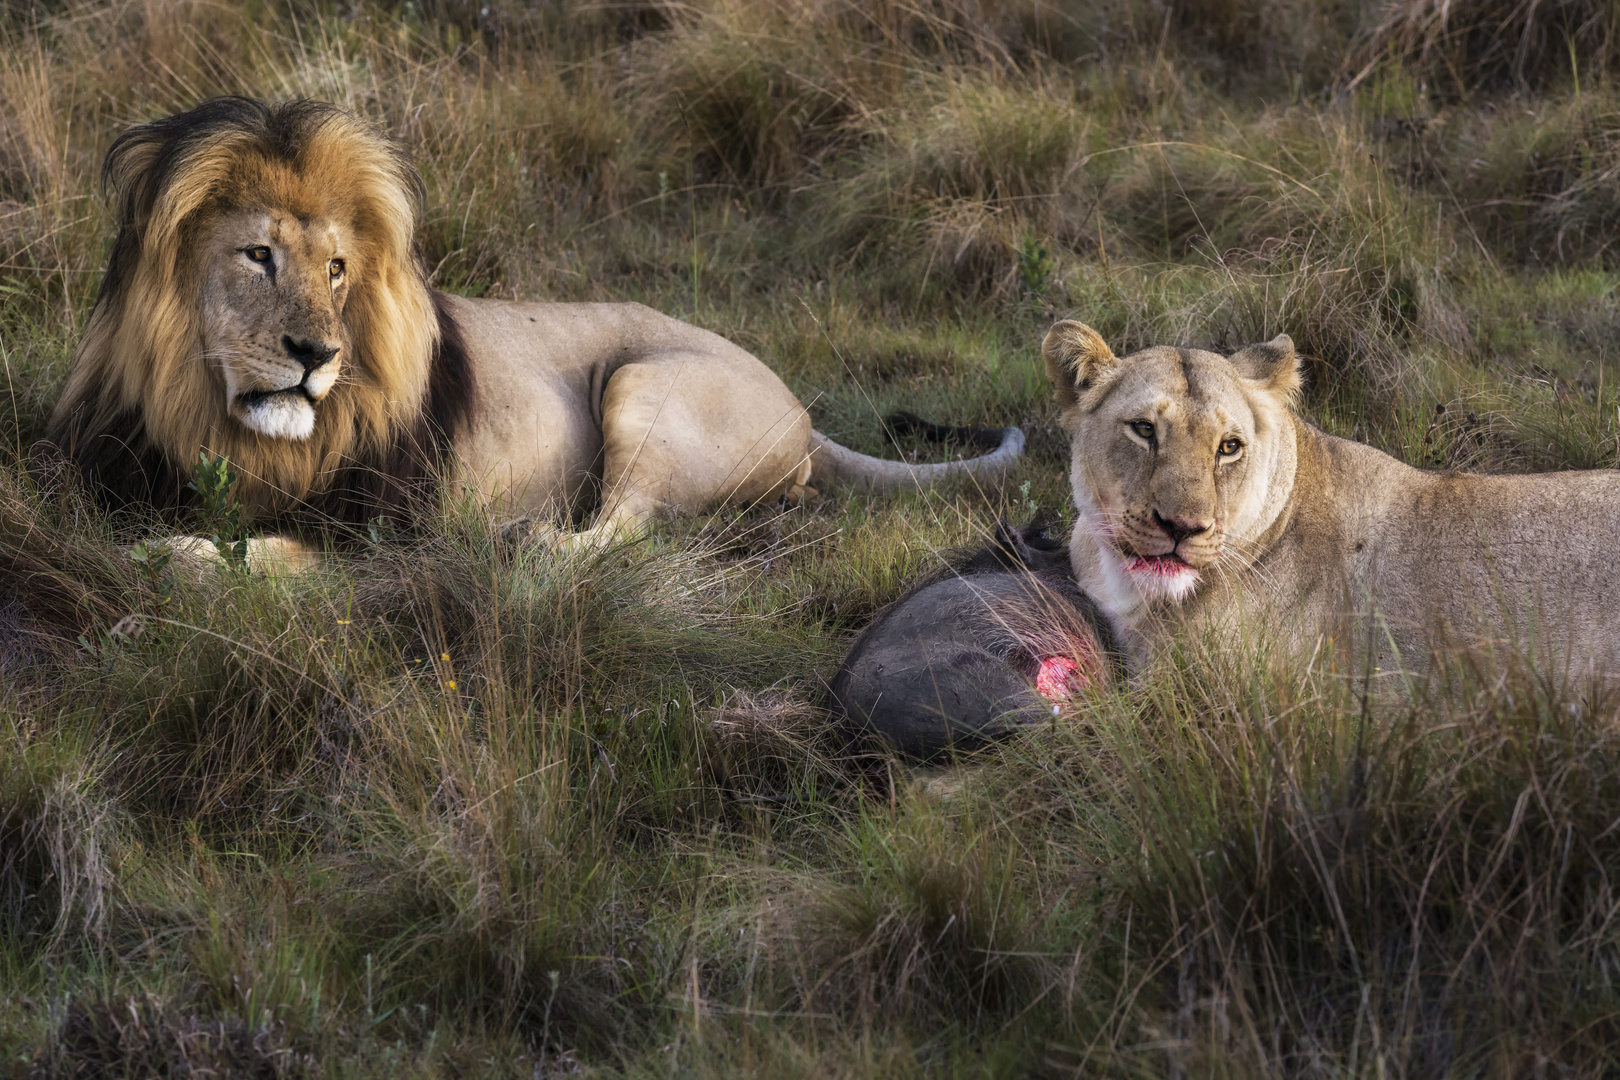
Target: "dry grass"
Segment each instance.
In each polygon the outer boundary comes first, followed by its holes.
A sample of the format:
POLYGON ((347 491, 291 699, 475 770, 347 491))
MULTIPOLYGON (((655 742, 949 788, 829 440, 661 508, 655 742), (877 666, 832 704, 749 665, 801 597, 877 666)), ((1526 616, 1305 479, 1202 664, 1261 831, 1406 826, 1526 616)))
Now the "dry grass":
POLYGON ((851 760, 820 706, 823 685, 854 630, 997 518, 1066 511, 1066 463, 1035 346, 1052 317, 1083 317, 1120 349, 1163 341, 1229 348, 1286 331, 1308 356, 1310 418, 1421 465, 1510 469, 1614 466, 1620 455, 1612 16, 1601 4, 1227 2, 1173 5, 975 0, 579 4, 61 0, 0 10, 0 957, 0 1055, 18 1075, 687 1075, 1606 1075, 1618 1048, 1614 703, 1504 665, 1456 670, 1432 691, 1364 706, 1357 680, 1333 669, 1187 660, 1150 687, 1103 695, 1047 732, 926 776, 884 759, 851 760), (835 497, 792 511, 726 511, 589 558, 512 548, 472 508, 448 506, 422 539, 367 538, 294 583, 129 559, 130 545, 195 523, 104 516, 30 456, 95 291, 108 237, 96 168, 120 128, 225 92, 324 97, 375 118, 413 149, 430 187, 420 246, 440 285, 471 295, 647 302, 738 339, 775 366, 834 438, 890 454, 878 419, 894 409, 1029 429, 1032 453, 1002 484, 889 502, 835 497))
POLYGON ((1586 687, 1558 685, 1525 669, 1485 672, 1465 663, 1456 670, 1453 691, 1401 705, 1363 705, 1357 681, 1329 671, 1190 679, 1154 688, 1153 726, 1107 722, 1078 762, 1095 798, 1114 813, 1093 816, 1109 840, 1144 947, 1174 960, 1180 1008, 1167 1020, 1192 1069, 1242 1060, 1251 1068, 1309 1072, 1323 1055, 1346 1056, 1398 1074, 1518 1073, 1545 1059, 1596 1061, 1614 1044, 1617 1015, 1604 993, 1588 990, 1613 958, 1612 854, 1603 793, 1620 779, 1611 702, 1583 697, 1586 687))
POLYGON ((1462 4, 1429 0, 1397 0, 1384 6, 1365 41, 1347 59, 1352 83, 1364 78, 1381 64, 1402 65, 1448 93, 1465 96, 1476 90, 1543 88, 1611 74, 1620 58, 1620 21, 1611 6, 1584 0, 1554 5, 1498 0, 1466 0, 1462 4))

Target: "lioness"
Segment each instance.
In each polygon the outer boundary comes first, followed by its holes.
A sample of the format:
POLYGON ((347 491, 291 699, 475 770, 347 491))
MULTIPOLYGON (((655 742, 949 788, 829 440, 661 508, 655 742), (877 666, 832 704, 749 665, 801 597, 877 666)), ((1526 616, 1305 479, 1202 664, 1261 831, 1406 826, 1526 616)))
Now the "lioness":
POLYGON ((1228 356, 1160 345, 1118 359, 1095 330, 1064 320, 1047 333, 1042 350, 1072 450, 1071 480, 1078 517, 1070 544, 1074 570, 1140 668, 1180 620, 1231 630, 1230 621, 1247 613, 1294 645, 1311 649, 1322 636, 1371 640, 1379 667, 1423 670, 1438 649, 1498 642, 1555 656, 1572 676, 1620 670, 1620 578, 1611 573, 1609 549, 1620 529, 1620 472, 1603 471, 1501 476, 1418 470, 1368 446, 1322 433, 1293 412, 1302 377, 1293 344, 1285 335, 1228 356))
POLYGON ((249 512, 361 521, 402 506, 414 489, 447 473, 478 491, 497 514, 571 521, 598 503, 595 538, 635 528, 660 510, 697 510, 800 493, 813 478, 882 489, 917 487, 953 473, 1000 470, 1022 451, 1023 434, 1004 428, 996 451, 972 460, 918 467, 859 455, 813 431, 805 409, 772 371, 744 350, 716 335, 636 304, 553 304, 464 299, 430 290, 413 242, 424 184, 405 152, 368 124, 326 103, 222 98, 124 132, 109 150, 104 171, 119 228, 98 299, 46 434, 111 502, 181 503, 200 451, 227 457, 239 476, 238 495, 249 512))

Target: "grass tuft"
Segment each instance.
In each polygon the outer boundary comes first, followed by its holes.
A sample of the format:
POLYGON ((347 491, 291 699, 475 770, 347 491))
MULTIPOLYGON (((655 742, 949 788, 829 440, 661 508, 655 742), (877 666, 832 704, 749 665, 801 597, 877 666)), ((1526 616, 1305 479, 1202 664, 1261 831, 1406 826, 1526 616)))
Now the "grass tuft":
POLYGON ((1091 788, 1115 817, 1104 826, 1144 950, 1175 970, 1180 1005, 1170 1022, 1192 1069, 1235 1058, 1257 1068, 1300 1060, 1323 1050, 1427 1075, 1474 1069, 1516 1071, 1545 1053, 1586 1060, 1614 1042, 1614 1006, 1601 973, 1616 960, 1608 920, 1620 851, 1598 806, 1620 779, 1620 755, 1605 702, 1518 669, 1505 679, 1460 660, 1451 691, 1422 693, 1412 705, 1359 703, 1360 686, 1330 672, 1268 673, 1261 659, 1246 679, 1189 675, 1154 689, 1151 728, 1121 723, 1103 728, 1104 754, 1079 759, 1091 788))
POLYGON ((120 864, 126 852, 128 823, 119 805, 106 797, 99 784, 102 765, 90 748, 52 739, 35 718, 0 708, 0 738, 5 739, 5 752, 0 758, 0 910, 4 910, 7 940, 20 943, 41 937, 55 943, 86 937, 96 941, 105 933, 118 897, 120 864))
POLYGON ((1478 90, 1543 88, 1579 82, 1580 78, 1610 74, 1620 56, 1620 24, 1612 7, 1584 0, 1547 7, 1490 0, 1468 0, 1462 3, 1436 3, 1431 0, 1400 0, 1385 6, 1367 38, 1347 60, 1359 79, 1383 63, 1402 65, 1431 84, 1463 98, 1478 90))

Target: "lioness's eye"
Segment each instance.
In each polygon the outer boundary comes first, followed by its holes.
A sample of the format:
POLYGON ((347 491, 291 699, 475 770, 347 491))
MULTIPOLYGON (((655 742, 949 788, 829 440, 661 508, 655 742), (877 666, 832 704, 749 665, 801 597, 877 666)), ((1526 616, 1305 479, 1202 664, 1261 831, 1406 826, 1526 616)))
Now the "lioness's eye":
POLYGON ((1154 437, 1155 433, 1155 427, 1151 422, 1138 420, 1131 423, 1131 428, 1136 435, 1145 440, 1151 441, 1154 437))
POLYGON ((1235 438, 1227 438, 1220 443, 1219 448, 1219 455, 1228 457, 1236 455, 1242 447, 1241 441, 1235 438))
POLYGON ((334 259, 329 262, 329 273, 331 278, 335 280, 343 276, 345 269, 345 262, 341 259, 334 259))
POLYGON ((257 263, 266 264, 271 262, 272 258, 272 253, 269 247, 261 245, 247 248, 243 250, 249 259, 257 263))

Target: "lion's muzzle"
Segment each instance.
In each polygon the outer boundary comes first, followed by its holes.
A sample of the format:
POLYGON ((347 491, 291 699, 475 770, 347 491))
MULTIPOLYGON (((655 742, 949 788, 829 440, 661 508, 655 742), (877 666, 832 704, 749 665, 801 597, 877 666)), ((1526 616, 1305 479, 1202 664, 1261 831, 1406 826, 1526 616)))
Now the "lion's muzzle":
POLYGON ((235 396, 233 411, 244 424, 261 434, 276 438, 299 440, 308 437, 314 428, 315 408, 337 382, 339 365, 336 360, 341 351, 341 344, 317 337, 296 338, 284 333, 279 342, 282 356, 297 366, 286 372, 286 383, 247 390, 235 396))
POLYGON ((308 340, 296 341, 289 335, 282 335, 282 345, 287 355, 296 361, 302 366, 306 379, 336 356, 340 349, 340 345, 327 342, 308 340))

